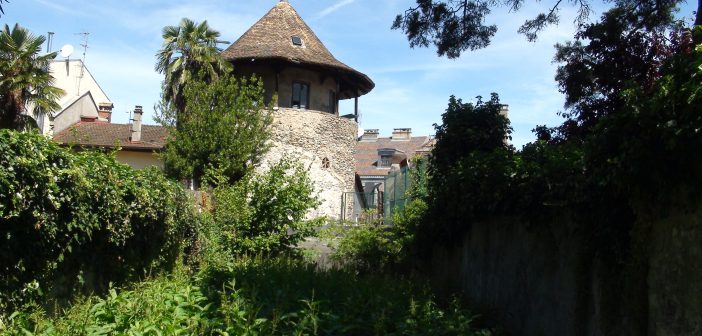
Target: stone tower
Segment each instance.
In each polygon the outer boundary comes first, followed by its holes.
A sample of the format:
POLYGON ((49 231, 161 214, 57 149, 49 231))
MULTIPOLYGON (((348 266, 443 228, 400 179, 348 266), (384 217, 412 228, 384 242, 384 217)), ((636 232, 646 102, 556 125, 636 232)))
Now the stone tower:
POLYGON ((286 156, 302 163, 307 167, 322 203, 310 216, 326 216, 337 218, 341 212, 343 194, 354 191, 355 176, 354 153, 357 137, 357 115, 358 97, 372 91, 374 82, 367 76, 338 61, 328 50, 305 22, 287 1, 281 1, 222 53, 223 57, 233 63, 235 75, 244 76, 256 75, 262 78, 266 95, 266 101, 274 105, 273 147, 262 162, 276 162, 286 156), (353 114, 339 117, 338 100, 355 98, 355 110, 353 114))

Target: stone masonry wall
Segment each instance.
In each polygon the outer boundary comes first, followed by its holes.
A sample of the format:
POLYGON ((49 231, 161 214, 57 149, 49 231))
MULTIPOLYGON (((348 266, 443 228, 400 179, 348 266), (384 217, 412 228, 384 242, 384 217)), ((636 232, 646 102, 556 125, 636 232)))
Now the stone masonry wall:
POLYGON ((290 158, 303 164, 308 170, 321 204, 318 208, 308 213, 308 218, 323 216, 338 218, 341 211, 343 192, 353 192, 355 171, 354 162, 354 155, 357 133, 357 124, 353 121, 327 113, 309 110, 281 108, 274 112, 274 121, 272 125, 272 148, 262 161, 260 168, 264 170, 272 164, 283 158, 290 158), (324 158, 329 159, 329 169, 322 166, 324 158))

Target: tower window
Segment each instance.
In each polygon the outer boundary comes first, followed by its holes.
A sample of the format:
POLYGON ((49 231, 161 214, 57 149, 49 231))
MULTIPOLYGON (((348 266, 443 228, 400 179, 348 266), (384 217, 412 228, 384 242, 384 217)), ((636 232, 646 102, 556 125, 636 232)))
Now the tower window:
POLYGON ((293 81, 292 88, 292 97, 291 106, 300 108, 305 109, 309 107, 309 95, 310 93, 309 84, 297 81, 293 81))
POLYGON ((336 113, 336 110, 337 100, 335 91, 331 90, 329 92, 329 111, 327 112, 334 114, 336 113))
POLYGON ((293 45, 298 46, 302 46, 302 39, 298 36, 292 36, 291 40, 292 40, 293 45))
POLYGON ((325 169, 329 169, 330 167, 330 160, 326 157, 322 159, 322 168, 325 169))

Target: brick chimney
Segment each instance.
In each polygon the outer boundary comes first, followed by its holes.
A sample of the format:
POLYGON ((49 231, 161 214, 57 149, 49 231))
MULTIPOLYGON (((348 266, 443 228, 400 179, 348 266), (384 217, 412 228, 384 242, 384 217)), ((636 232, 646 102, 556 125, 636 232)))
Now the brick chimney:
POLYGON ((132 113, 134 113, 132 121, 131 131, 130 142, 140 142, 142 133, 142 119, 143 111, 142 106, 137 105, 132 113))
POLYGON ((113 104, 112 103, 108 103, 102 102, 103 103, 99 103, 99 107, 98 112, 99 118, 103 120, 100 121, 107 121, 109 124, 111 121, 111 116, 113 108, 113 104))
POLYGON ((364 133, 361 138, 361 141, 368 142, 377 141, 379 134, 379 129, 367 129, 363 131, 365 132, 364 133))
POLYGON ((395 128, 393 131, 392 136, 392 140, 399 140, 403 141, 410 140, 411 138, 411 128, 395 128))

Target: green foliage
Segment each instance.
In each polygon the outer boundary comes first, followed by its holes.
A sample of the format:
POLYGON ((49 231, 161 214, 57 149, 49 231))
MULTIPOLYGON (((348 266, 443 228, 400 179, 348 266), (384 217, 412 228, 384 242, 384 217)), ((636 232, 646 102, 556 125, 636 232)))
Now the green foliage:
POLYGON ((193 280, 180 275, 166 277, 143 283, 130 290, 111 290, 105 298, 91 298, 73 307, 62 317, 50 319, 30 310, 16 313, 6 323, 4 335, 89 335, 98 334, 157 335, 161 334, 218 335, 491 335, 491 331, 475 328, 475 317, 455 300, 447 304, 438 303, 421 280, 374 276, 360 277, 346 271, 317 271, 313 266, 285 259, 264 260, 256 259, 241 259, 222 269, 207 269, 193 280))
POLYGON ((162 29, 163 45, 156 55, 157 59, 155 67, 156 71, 165 75, 162 88, 161 120, 171 125, 175 124, 176 112, 180 113, 184 111, 186 104, 185 89, 192 81, 203 80, 207 81, 219 79, 221 75, 228 74, 231 69, 231 65, 221 57, 219 44, 225 44, 229 42, 220 40, 220 33, 210 28, 207 21, 197 23, 187 18, 183 18, 178 26, 167 26, 162 29))
MULTIPOLYGON (((410 8, 395 18, 391 29, 399 29, 406 35, 411 47, 427 47, 431 44, 435 45, 438 56, 445 56, 449 58, 458 58, 463 51, 480 49, 488 46, 497 29, 497 25, 485 25, 485 20, 489 15, 493 7, 505 6, 514 11, 518 11, 525 2, 521 0, 507 0, 503 2, 467 0, 416 0, 416 6, 410 8)), ((524 34, 529 41, 536 41, 539 32, 548 26, 560 23, 559 7, 563 4, 559 1, 553 6, 538 14, 532 19, 527 20, 518 30, 519 34, 524 34)), ((570 2, 578 7, 576 22, 580 25, 585 24, 591 11, 591 5, 589 1, 570 2)), ((625 3, 632 2, 649 10, 654 1, 642 1, 624 0, 617 3, 625 3)))
POLYGON ((491 215, 504 208, 506 199, 510 192, 510 182, 516 171, 513 148, 507 143, 511 129, 508 119, 501 112, 498 94, 492 94, 490 101, 484 102, 479 98, 476 104, 466 103, 451 96, 446 112, 442 115, 443 125, 435 125, 437 142, 430 159, 428 188, 429 214, 432 224, 420 228, 422 244, 428 243, 439 237, 456 240, 471 221, 491 215))
POLYGON ((426 213, 427 207, 425 201, 421 198, 414 198, 400 210, 393 212, 392 226, 387 226, 380 223, 366 223, 359 225, 340 228, 332 227, 327 229, 325 235, 329 236, 329 232, 333 232, 334 253, 330 257, 343 267, 358 273, 376 274, 391 271, 402 271, 403 267, 407 265, 412 252, 410 248, 414 242, 416 232, 426 213))
POLYGON ((198 183, 203 177, 210 176, 225 177, 219 180, 209 179, 214 183, 233 183, 244 177, 260 160, 269 147, 267 141, 270 135, 269 126, 272 121, 270 110, 266 108, 263 100, 264 94, 262 81, 254 77, 239 79, 229 76, 215 81, 191 80, 184 91, 185 111, 179 114, 177 127, 170 127, 168 143, 162 155, 168 175, 180 179, 194 178, 198 183))
POLYGON ((118 282, 143 276, 149 272, 171 267, 192 218, 190 202, 181 187, 167 180, 156 170, 136 171, 105 154, 93 152, 74 153, 37 134, 24 134, 2 129, 0 136, 0 269, 3 275, 0 281, 0 309, 17 305, 35 295, 48 295, 44 298, 69 299, 74 291, 102 291, 112 281, 118 282))
POLYGON ((56 57, 56 52, 43 55, 39 55, 45 41, 44 36, 35 36, 28 30, 16 24, 12 29, 6 24, 0 34, 0 84, 0 128, 19 129, 26 129, 32 124, 37 125, 32 119, 23 114, 29 103, 34 104, 34 110, 29 112, 35 116, 41 116, 59 109, 57 101, 64 93, 62 90, 53 86, 53 78, 47 69, 50 61, 56 57))
POLYGON ((232 255, 251 254, 278 254, 290 250, 305 238, 313 234, 313 228, 318 225, 318 221, 306 221, 305 216, 307 211, 317 206, 319 202, 313 194, 313 184, 304 168, 300 165, 288 160, 283 160, 262 174, 252 173, 232 186, 222 184, 214 190, 214 206, 212 217, 215 226, 219 228, 222 241, 220 244, 232 255))

